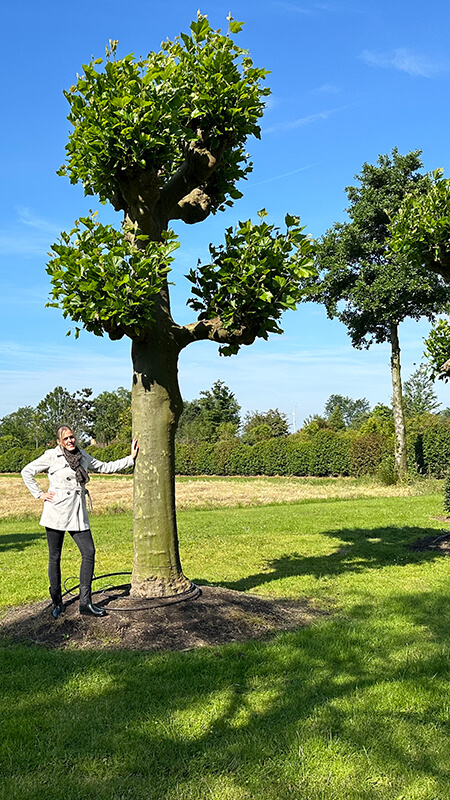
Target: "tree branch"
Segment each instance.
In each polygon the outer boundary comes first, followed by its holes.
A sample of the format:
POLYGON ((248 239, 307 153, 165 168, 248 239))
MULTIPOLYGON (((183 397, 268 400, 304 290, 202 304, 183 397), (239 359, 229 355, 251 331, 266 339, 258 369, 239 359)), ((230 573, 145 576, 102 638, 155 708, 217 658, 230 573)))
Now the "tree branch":
POLYGON ((180 200, 174 208, 171 214, 171 219, 179 219, 188 224, 193 224, 205 220, 209 215, 211 207, 211 197, 199 188, 195 188, 187 195, 180 200))
POLYGON ((257 330, 244 326, 236 330, 231 331, 223 327, 220 317, 209 320, 202 320, 175 328, 174 335, 178 342, 181 350, 192 342, 199 341, 210 340, 222 345, 249 345, 253 343, 257 334, 257 330))
POLYGON ((446 283, 450 283, 450 257, 444 252, 439 255, 439 258, 435 259, 431 259, 426 262, 426 266, 428 266, 430 270, 438 274, 443 278, 446 283))
POLYGON ((203 220, 208 216, 211 204, 211 198, 208 193, 208 182, 220 164, 227 144, 227 137, 223 137, 215 153, 209 149, 204 132, 198 131, 200 135, 200 141, 187 145, 185 153, 185 159, 178 169, 162 188, 161 193, 160 205, 167 219, 181 219, 186 222, 191 223, 203 220))

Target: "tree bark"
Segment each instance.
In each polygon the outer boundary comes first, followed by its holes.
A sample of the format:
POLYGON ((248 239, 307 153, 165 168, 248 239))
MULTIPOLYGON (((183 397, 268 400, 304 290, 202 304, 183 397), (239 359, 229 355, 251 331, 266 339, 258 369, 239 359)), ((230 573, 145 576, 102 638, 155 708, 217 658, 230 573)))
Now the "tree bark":
POLYGON ((391 372, 393 392, 393 407, 395 434, 395 465, 400 479, 403 479, 407 470, 407 460, 406 431, 402 398, 401 366, 400 355, 400 348, 398 334, 398 325, 392 322, 390 330, 391 354, 391 372))
POLYGON ((134 558, 131 595, 135 597, 152 597, 179 594, 192 588, 192 584, 183 574, 179 555, 175 503, 175 459, 174 442, 175 432, 182 409, 182 401, 179 389, 177 369, 179 347, 167 330, 155 331, 145 339, 133 342, 132 349, 133 371, 132 404, 133 434, 139 441, 139 453, 136 463, 134 478, 134 558))

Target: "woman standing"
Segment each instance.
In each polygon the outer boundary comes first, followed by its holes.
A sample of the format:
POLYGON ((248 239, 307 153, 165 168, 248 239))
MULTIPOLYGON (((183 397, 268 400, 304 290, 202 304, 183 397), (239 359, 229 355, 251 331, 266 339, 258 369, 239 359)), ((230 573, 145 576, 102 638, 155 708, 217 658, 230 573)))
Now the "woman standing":
POLYGON ((44 503, 40 524, 46 529, 49 554, 48 574, 50 585, 49 589, 53 605, 52 615, 56 618, 64 611, 62 597, 60 560, 65 531, 68 531, 79 548, 81 555, 79 606, 80 613, 100 617, 106 614, 105 610, 93 604, 91 598, 91 585, 94 572, 95 556, 95 548, 91 533, 85 497, 91 498, 85 484, 89 481, 88 471, 103 473, 114 473, 133 465, 139 450, 137 440, 133 438, 130 456, 111 462, 101 462, 77 447, 75 435, 69 426, 61 425, 57 432, 57 445, 24 467, 21 474, 28 489, 36 499, 42 499, 44 503), (49 489, 45 493, 40 489, 34 477, 37 473, 49 472, 49 489))

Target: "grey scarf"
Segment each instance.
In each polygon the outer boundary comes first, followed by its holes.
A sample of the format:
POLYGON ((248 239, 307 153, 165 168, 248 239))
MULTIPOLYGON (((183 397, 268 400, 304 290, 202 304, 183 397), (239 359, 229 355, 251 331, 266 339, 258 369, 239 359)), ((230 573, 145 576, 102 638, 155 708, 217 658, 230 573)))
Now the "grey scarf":
POLYGON ((73 451, 69 451, 63 447, 63 452, 67 462, 71 469, 75 471, 76 475, 77 482, 80 484, 84 484, 89 481, 89 477, 87 472, 81 465, 82 453, 78 447, 73 451))

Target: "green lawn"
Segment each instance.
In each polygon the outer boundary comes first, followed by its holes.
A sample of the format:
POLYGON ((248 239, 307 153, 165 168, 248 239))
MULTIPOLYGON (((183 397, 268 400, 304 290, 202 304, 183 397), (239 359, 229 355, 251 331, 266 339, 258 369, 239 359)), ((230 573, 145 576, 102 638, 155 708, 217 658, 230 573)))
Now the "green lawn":
MULTIPOLYGON (((442 500, 437 494, 397 498, 309 501, 293 505, 182 512, 179 517, 183 569, 192 580, 275 597, 306 597, 329 612, 310 627, 265 641, 165 654, 71 650, 49 652, 35 646, 2 648, 1 657, 1 797, 10 800, 189 800, 298 800, 450 800, 450 607, 450 559, 433 552, 416 552, 408 546, 418 538, 439 533, 443 525, 433 518, 442 513, 442 500)), ((2 604, 19 603, 46 596, 46 550, 40 527, 34 522, 9 520, 0 524, 2 604)), ((125 514, 94 518, 98 573, 131 568, 131 519, 125 514)), ((64 576, 77 575, 79 559, 70 539, 64 551, 64 576)))

